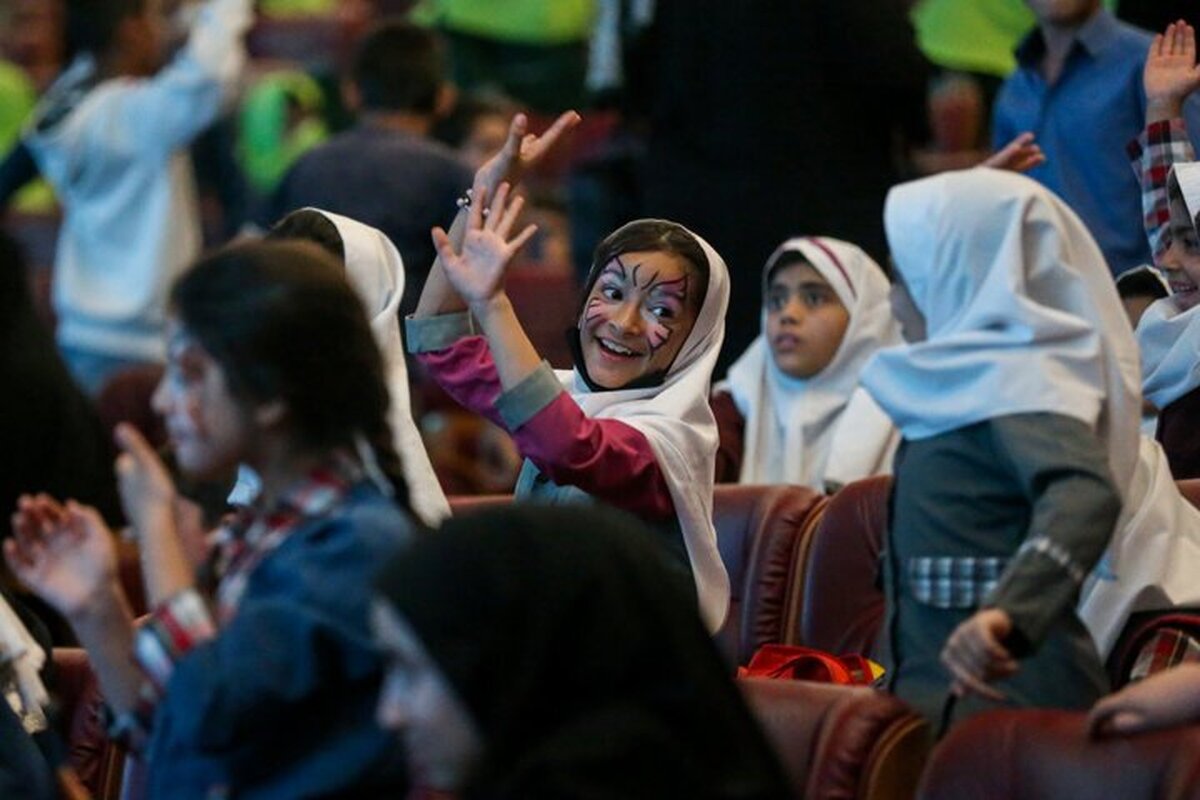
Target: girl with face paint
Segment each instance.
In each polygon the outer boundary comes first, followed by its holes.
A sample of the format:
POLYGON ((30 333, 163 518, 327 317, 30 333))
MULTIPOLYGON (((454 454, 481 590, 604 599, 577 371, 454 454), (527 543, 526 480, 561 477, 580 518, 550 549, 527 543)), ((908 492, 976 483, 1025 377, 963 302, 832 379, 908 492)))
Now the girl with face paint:
POLYGON ((457 401, 508 429, 525 459, 515 494, 553 503, 602 501, 630 512, 650 523, 681 570, 691 569, 704 618, 714 632, 725 618, 729 583, 718 553, 711 511, 717 429, 706 399, 711 376, 722 341, 729 288, 725 263, 702 239, 677 224, 660 220, 638 220, 617 230, 599 245, 570 340, 575 356, 574 370, 556 372, 539 357, 521 326, 504 291, 504 274, 515 252, 533 232, 532 225, 514 236, 522 200, 510 197, 509 185, 494 179, 512 177, 514 163, 523 162, 523 117, 515 118, 506 148, 478 172, 472 204, 460 214, 450 232, 433 231, 439 254, 414 316, 407 323, 407 343, 432 375, 457 401))

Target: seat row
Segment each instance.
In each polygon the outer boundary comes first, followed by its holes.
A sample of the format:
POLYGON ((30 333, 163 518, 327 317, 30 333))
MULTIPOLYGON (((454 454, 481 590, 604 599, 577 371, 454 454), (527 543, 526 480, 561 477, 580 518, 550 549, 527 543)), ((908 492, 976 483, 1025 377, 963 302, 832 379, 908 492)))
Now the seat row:
MULTIPOLYGON (((742 678, 738 682, 792 779, 796 797, 888 800, 908 798, 1013 797, 1063 796, 1096 796, 1200 798, 1200 725, 1150 736, 1106 742, 1089 741, 1081 714, 1045 711, 993 711, 959 727, 930 754, 930 733, 924 720, 895 697, 870 688, 742 678), (1124 787, 1117 795, 1100 791, 1106 786, 1124 787)), ((731 611, 717 639, 732 663, 743 664, 765 643, 797 644, 836 653, 873 654, 883 612, 883 596, 876 586, 876 569, 887 526, 888 477, 853 483, 831 498, 793 486, 717 486, 713 515, 731 586, 731 611)), ((122 758, 105 742, 97 717, 99 693, 81 650, 56 650, 71 759, 96 798, 137 797, 136 780, 122 784, 122 758)), ((498 496, 451 498, 453 513, 460 515, 512 500, 498 496)), ((126 564, 123 579, 138 582, 137 570, 126 564)), ((1199 485, 1182 487, 1191 498, 1200 497, 1199 485)))

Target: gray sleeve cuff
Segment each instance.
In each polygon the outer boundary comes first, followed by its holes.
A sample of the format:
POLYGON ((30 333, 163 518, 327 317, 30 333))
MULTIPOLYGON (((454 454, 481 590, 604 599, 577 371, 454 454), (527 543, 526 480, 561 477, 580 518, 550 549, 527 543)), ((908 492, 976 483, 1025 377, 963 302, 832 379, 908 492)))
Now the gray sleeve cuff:
POLYGON ((417 354, 446 349, 460 339, 477 333, 473 319, 469 312, 459 312, 420 318, 408 317, 405 320, 405 335, 407 351, 411 354, 417 354))
POLYGON ((509 431, 514 431, 526 423, 565 390, 547 361, 543 361, 538 368, 513 388, 500 394, 495 403, 495 409, 509 431))

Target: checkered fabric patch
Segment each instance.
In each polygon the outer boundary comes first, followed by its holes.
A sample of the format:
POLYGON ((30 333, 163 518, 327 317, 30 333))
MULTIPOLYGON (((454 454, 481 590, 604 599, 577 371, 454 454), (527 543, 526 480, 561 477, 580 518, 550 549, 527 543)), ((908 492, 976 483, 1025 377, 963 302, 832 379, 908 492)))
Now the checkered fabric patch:
POLYGON ((1007 563, 1007 559, 996 557, 915 557, 907 560, 907 577, 910 590, 915 598, 923 604, 945 609, 968 609, 978 607, 994 588, 1007 563))

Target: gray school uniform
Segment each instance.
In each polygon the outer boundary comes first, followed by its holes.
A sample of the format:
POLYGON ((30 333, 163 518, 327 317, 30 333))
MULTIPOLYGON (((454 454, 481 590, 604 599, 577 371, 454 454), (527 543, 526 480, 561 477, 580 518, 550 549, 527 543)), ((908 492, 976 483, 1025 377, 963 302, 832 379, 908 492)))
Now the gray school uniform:
MULTIPOLYGON (((1083 422, 1057 414, 1032 413, 993 418, 926 439, 904 442, 896 457, 889 536, 880 562, 887 603, 880 647, 890 689, 938 725, 947 699, 951 676, 940 662, 941 650, 954 629, 981 607, 995 607, 1009 613, 1014 632, 1006 643, 1020 661, 1018 674, 992 685, 1007 696, 1006 706, 1086 709, 1109 689, 1096 647, 1075 611, 1080 585, 1106 549, 1121 507, 1102 444, 1083 422)), ((954 706, 953 721, 997 704, 973 696, 954 706)))

